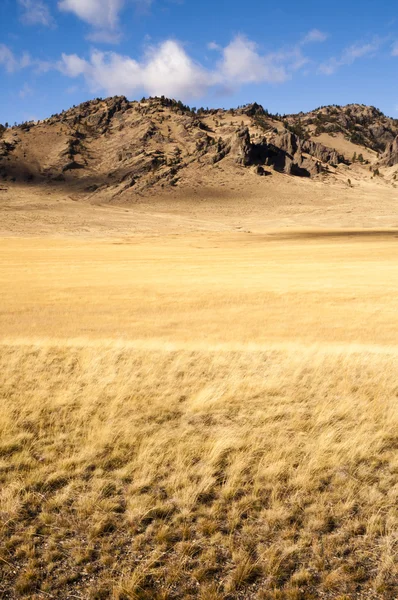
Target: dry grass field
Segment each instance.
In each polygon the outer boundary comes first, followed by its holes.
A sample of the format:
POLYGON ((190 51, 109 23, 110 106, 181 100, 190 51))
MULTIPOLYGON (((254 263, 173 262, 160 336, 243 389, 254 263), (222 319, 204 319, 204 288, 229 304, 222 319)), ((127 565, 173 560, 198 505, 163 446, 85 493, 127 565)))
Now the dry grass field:
POLYGON ((398 594, 398 345, 398 232, 391 230, 253 234, 232 232, 103 239, 3 238, 0 242, 0 561, 2 598, 64 598, 128 600, 171 599, 231 600, 394 599, 398 594))
POLYGON ((11 238, 0 240, 0 330, 2 338, 91 338, 183 342, 195 347, 201 343, 306 343, 392 345, 397 344, 398 250, 398 230, 345 231, 251 234, 229 234, 144 237, 134 237, 124 240, 64 240, 11 238))
MULTIPOLYGON (((195 110, 163 96, 132 102, 117 97, 88 101, 41 121, 0 128, 0 600, 398 600, 398 186, 397 121, 366 105, 331 106, 293 115, 272 115, 256 103, 232 109, 195 110)), ((90 64, 64 54, 62 74, 77 70, 90 84, 91 72, 112 65, 115 57, 105 53, 103 60, 94 53, 90 64)), ((292 73, 307 41, 322 41, 314 29, 274 63, 292 73)), ((249 63, 266 63, 249 40, 235 39, 246 47, 249 63)), ((4 64, 22 68, 26 61, 9 51, 4 64)), ((202 70, 182 60, 188 78, 202 70)), ((24 1, 25 17, 39 3, 24 1)), ((154 71, 145 56, 142 71, 154 71)), ((228 47, 221 49, 227 65, 228 47)))

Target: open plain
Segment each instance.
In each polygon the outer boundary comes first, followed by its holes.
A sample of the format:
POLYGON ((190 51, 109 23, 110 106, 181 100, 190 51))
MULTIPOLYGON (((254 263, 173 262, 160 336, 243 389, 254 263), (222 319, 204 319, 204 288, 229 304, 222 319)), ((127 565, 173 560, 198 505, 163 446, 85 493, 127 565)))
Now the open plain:
MULTIPOLYGON (((1 427, 1 596, 5 598, 222 599, 397 598, 398 459, 397 352, 398 233, 390 221, 385 228, 270 228, 251 233, 242 218, 217 229, 215 218, 192 220, 185 230, 167 233, 157 222, 157 228, 128 236, 129 213, 122 236, 109 220, 107 235, 101 236, 95 224, 85 232, 50 230, 51 213, 37 223, 38 234, 20 223, 14 210, 15 223, 0 241, 1 427)), ((121 221, 123 214, 117 209, 101 209, 121 221)))

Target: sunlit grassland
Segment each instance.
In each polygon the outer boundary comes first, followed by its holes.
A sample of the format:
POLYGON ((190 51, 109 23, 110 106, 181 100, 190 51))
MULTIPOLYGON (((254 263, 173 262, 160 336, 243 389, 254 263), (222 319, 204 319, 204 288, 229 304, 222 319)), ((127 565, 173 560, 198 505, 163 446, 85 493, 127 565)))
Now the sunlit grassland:
POLYGON ((64 246, 51 242, 28 254, 29 245, 19 249, 15 240, 4 248, 0 271, 3 339, 0 345, 0 541, 1 597, 119 599, 185 598, 218 599, 396 598, 398 591, 398 394, 395 299, 396 250, 393 239, 260 243, 241 247, 229 240, 218 253, 212 241, 191 240, 183 256, 176 243, 132 245, 64 246))

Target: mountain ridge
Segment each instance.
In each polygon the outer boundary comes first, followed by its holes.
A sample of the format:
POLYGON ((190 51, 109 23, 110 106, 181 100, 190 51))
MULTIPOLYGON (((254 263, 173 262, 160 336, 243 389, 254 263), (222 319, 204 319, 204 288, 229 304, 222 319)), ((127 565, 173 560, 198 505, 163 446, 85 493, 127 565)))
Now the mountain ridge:
POLYGON ((275 171, 290 176, 299 176, 317 179, 346 177, 346 170, 354 164, 364 178, 384 176, 394 185, 397 175, 395 168, 398 164, 398 121, 386 116, 375 107, 356 104, 320 107, 311 112, 286 115, 271 114, 259 104, 254 103, 233 109, 217 109, 191 108, 179 101, 161 97, 130 101, 123 95, 109 98, 90 100, 46 119, 0 130, 0 176, 4 181, 45 182, 68 186, 78 193, 114 201, 162 189, 188 185, 196 176, 197 172, 210 172, 222 164, 228 165, 233 177, 242 169, 251 169, 254 175, 265 176, 275 171))

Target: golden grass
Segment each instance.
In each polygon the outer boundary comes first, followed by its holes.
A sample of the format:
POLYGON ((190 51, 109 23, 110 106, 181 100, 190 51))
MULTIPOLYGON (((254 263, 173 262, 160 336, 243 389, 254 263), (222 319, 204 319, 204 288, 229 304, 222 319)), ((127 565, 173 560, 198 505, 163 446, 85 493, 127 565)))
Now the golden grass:
POLYGON ((397 593, 398 461, 397 355, 386 352, 329 352, 321 348, 298 351, 281 350, 199 351, 138 348, 97 343, 90 346, 2 345, 0 366, 1 414, 1 530, 3 578, 0 589, 4 597, 157 598, 357 598, 395 598, 397 593))
POLYGON ((136 239, 125 242, 34 239, 0 239, 0 337, 24 337, 156 339, 189 343, 270 343, 283 342, 328 343, 397 344, 398 248, 396 231, 380 232, 369 231, 360 233, 341 232, 331 236, 324 232, 318 234, 259 236, 240 235, 196 236, 136 239))
POLYGON ((392 234, 271 239, 193 237, 185 239, 152 240, 123 244, 11 239, 0 243, 0 404, 0 571, 0 596, 10 600, 24 597, 132 600, 196 598, 203 600, 396 599, 398 592, 398 394, 396 334, 397 248, 392 234))

